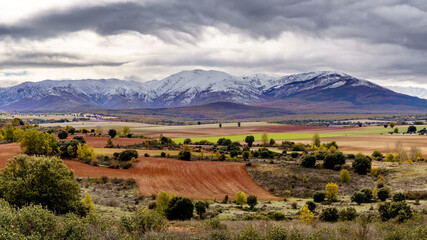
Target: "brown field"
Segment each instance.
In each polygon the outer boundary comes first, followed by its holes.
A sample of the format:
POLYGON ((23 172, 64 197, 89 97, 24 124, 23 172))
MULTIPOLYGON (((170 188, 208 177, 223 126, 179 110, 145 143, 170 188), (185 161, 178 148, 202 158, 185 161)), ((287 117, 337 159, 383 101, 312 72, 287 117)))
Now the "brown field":
MULTIPOLYGON (((76 176, 81 177, 100 177, 104 176, 122 178, 135 178, 141 195, 148 196, 164 191, 178 195, 202 200, 223 199, 227 193, 232 200, 238 190, 246 193, 255 195, 261 200, 272 200, 279 199, 258 185, 249 175, 246 170, 244 163, 197 161, 191 162, 172 159, 154 158, 140 158, 131 170, 121 170, 90 166, 81 162, 66 160, 64 162, 69 168, 74 170, 76 176)), ((0 167, 3 168, 6 164, 8 159, 20 153, 21 151, 17 143, 0 145, 0 167)))
MULTIPOLYGON (((400 142, 407 151, 413 146, 419 147, 422 153, 426 158, 427 154, 427 137, 418 135, 366 135, 364 136, 347 136, 326 138, 322 138, 321 141, 324 142, 336 141, 339 147, 340 151, 348 153, 359 153, 359 152, 371 155, 373 151, 377 150, 384 154, 390 153, 394 153, 395 151, 396 144, 400 142)), ((306 143, 310 143, 313 141, 310 139, 303 139, 299 140, 294 140, 292 141, 306 143)))
MULTIPOLYGON (((97 148, 101 148, 105 147, 109 138, 110 137, 95 137, 87 136, 84 134, 76 134, 74 135, 69 135, 67 139, 65 140, 69 140, 76 136, 83 136, 87 144, 92 147, 97 148)), ((113 138, 112 140, 114 145, 122 145, 122 146, 142 143, 146 140, 143 139, 135 138, 113 138)))

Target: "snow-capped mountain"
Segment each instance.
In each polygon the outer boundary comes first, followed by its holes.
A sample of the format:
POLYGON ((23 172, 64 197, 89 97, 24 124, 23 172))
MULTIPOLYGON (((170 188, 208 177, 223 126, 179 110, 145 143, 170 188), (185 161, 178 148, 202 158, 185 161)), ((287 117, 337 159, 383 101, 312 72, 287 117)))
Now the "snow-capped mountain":
POLYGON ((413 96, 424 99, 427 99, 427 89, 422 87, 410 87, 392 86, 387 86, 387 88, 392 90, 393 91, 404 94, 408 95, 413 96))
POLYGON ((373 103, 380 104, 383 100, 388 103, 395 102, 409 102, 416 106, 427 107, 427 101, 396 93, 365 80, 361 80, 343 73, 322 71, 298 74, 280 77, 272 77, 261 74, 250 75, 240 77, 217 71, 192 70, 179 72, 164 79, 146 82, 126 81, 114 79, 90 80, 49 80, 38 82, 27 82, 16 86, 5 88, 0 88, 0 110, 60 110, 83 109, 98 109, 102 108, 115 109, 179 107, 206 104, 216 102, 230 102, 244 104, 266 104, 279 101, 297 98, 311 101, 339 99, 357 105, 373 103))

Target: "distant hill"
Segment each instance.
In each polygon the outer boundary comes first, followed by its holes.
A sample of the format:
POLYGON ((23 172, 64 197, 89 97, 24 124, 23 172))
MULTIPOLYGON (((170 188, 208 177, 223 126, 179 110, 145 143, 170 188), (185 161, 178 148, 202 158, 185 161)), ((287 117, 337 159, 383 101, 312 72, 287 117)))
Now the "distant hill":
MULTIPOLYGON (((259 112, 261 107, 271 107, 283 109, 287 112, 358 112, 362 111, 383 112, 390 112, 399 111, 403 112, 427 110, 427 100, 397 93, 368 81, 359 79, 343 73, 323 71, 298 74, 280 77, 272 77, 260 74, 240 77, 217 71, 192 70, 179 72, 159 81, 155 80, 147 82, 126 81, 114 79, 90 80, 49 80, 38 82, 27 82, 16 86, 5 88, 0 88, 0 110, 64 111, 73 110, 102 109, 140 109, 175 108, 202 105, 208 109, 210 103, 219 102, 226 102, 249 105, 257 105, 259 112)), ((190 115, 192 109, 186 110, 190 115)), ((228 112, 224 107, 222 112, 228 112)), ((225 105, 231 109, 231 105, 225 105)))

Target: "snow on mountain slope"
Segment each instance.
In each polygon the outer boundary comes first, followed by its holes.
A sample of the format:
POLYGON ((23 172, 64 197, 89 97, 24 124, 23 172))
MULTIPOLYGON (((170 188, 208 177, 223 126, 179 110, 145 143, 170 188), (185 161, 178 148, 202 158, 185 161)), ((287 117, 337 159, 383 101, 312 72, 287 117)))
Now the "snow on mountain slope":
POLYGON ((421 98, 423 99, 427 99, 427 90, 426 88, 418 87, 410 87, 392 86, 385 87, 393 91, 404 94, 421 98))
POLYGON ((216 71, 194 70, 190 71, 181 71, 162 80, 155 80, 147 82, 126 81, 114 79, 90 80, 64 80, 60 81, 48 80, 40 82, 27 82, 16 86, 5 88, 0 88, 0 109, 13 110, 33 110, 33 106, 37 101, 37 109, 51 109, 51 99, 55 99, 55 110, 63 106, 67 109, 71 109, 83 106, 118 109, 129 108, 148 108, 177 107, 203 104, 215 102, 231 102, 245 104, 256 104, 285 98, 297 94, 302 94, 308 91, 319 91, 323 89, 338 89, 342 87, 365 87, 375 89, 383 89, 382 87, 367 81, 358 79, 346 74, 326 71, 305 73, 279 77, 272 77, 262 74, 249 75, 240 77, 234 76, 224 72, 216 71))

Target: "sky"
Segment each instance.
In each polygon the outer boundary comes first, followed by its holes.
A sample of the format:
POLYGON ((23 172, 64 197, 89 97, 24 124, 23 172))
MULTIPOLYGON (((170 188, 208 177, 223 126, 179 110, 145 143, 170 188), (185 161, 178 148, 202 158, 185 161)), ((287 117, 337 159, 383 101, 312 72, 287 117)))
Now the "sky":
POLYGON ((418 86, 427 88, 427 0, 360 0, 356 1, 334 0, 144 0, 135 1, 115 0, 69 0, 65 1, 51 0, 1 0, 0 8, 0 87, 19 84, 24 81, 113 78, 143 81, 165 78, 171 74, 184 70, 200 69, 224 71, 236 76, 260 73, 277 76, 314 71, 328 70, 342 72, 383 85, 418 86))

